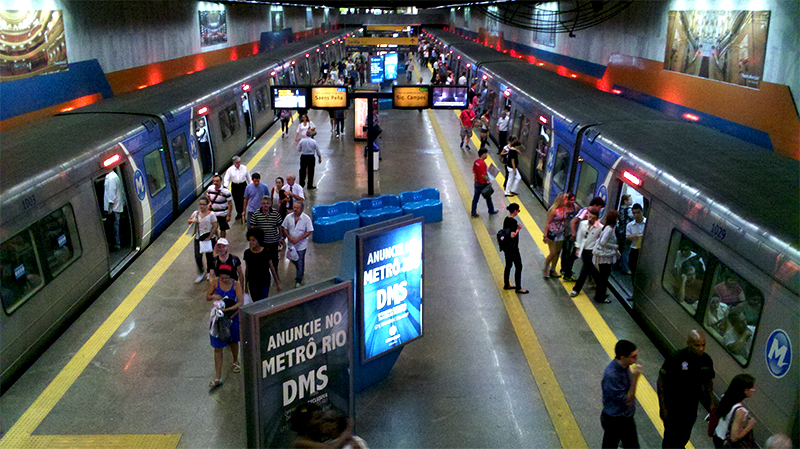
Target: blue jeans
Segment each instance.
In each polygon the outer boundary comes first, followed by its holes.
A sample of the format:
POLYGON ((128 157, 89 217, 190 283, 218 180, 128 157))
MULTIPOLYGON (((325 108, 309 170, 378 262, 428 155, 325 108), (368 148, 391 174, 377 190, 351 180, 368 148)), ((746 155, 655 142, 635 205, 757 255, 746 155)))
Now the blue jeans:
MULTIPOLYGON (((488 184, 484 184, 475 182, 474 185, 474 192, 471 209, 471 214, 476 216, 477 212, 477 205, 481 196, 481 193, 488 184)), ((486 201, 489 213, 493 214, 495 211, 491 197, 486 197, 486 201)))
POLYGON ((304 277, 304 268, 305 262, 304 262, 306 250, 298 250, 298 260, 292 262, 296 268, 296 274, 295 278, 296 282, 302 282, 304 277))

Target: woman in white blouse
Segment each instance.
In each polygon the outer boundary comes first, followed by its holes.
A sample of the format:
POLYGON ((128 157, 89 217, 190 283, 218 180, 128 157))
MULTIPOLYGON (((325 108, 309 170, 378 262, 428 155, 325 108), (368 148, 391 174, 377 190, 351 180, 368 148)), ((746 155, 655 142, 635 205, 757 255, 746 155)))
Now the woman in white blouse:
POLYGON ((295 141, 298 142, 303 138, 307 137, 307 132, 311 129, 315 129, 315 126, 313 122, 311 122, 306 114, 302 114, 300 118, 295 137, 295 141))

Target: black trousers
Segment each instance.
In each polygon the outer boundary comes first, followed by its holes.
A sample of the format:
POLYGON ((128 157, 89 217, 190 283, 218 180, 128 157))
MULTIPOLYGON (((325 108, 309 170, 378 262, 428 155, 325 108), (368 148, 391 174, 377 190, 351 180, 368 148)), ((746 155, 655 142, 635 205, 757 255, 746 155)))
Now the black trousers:
POLYGON ((662 444, 662 448, 684 448, 690 439, 693 426, 696 420, 696 413, 687 412, 680 409, 669 414, 668 420, 664 422, 665 429, 664 434, 664 438, 662 444))
POLYGON ((581 259, 583 265, 579 276, 574 286, 573 291, 580 292, 587 278, 591 275, 593 279, 597 282, 598 276, 599 274, 594 266, 592 262, 592 258, 593 254, 591 250, 584 250, 581 254, 581 259))
POLYGON ((243 213, 243 205, 244 195, 247 183, 230 183, 231 190, 231 194, 233 198, 233 202, 236 210, 236 220, 240 219, 243 213))
POLYGON ((308 175, 308 185, 313 187, 314 183, 315 163, 315 155, 301 155, 300 160, 299 183, 300 187, 305 187, 306 175, 308 175))
POLYGON ((634 276, 637 268, 640 251, 640 249, 631 248, 629 255, 628 264, 629 268, 634 276))
POLYGON ((601 416, 601 423, 604 433, 602 444, 603 449, 609 448, 614 449, 618 448, 621 441, 623 448, 639 448, 637 429, 635 423, 633 416, 627 417, 613 417, 604 413, 601 416))
POLYGON ((598 274, 595 278, 596 282, 596 292, 594 300, 599 302, 604 301, 606 297, 606 293, 608 285, 608 280, 612 270, 612 264, 599 264, 598 270, 598 274))
POLYGON ((499 131, 498 136, 498 150, 501 151, 506 145, 508 141, 508 131, 499 131))
POLYGON ((566 236, 562 247, 561 258, 561 271, 562 275, 567 276, 573 276, 573 267, 574 263, 577 258, 575 254, 575 242, 566 236))
POLYGON ((504 281, 504 286, 506 287, 510 286, 510 275, 512 264, 515 268, 515 285, 517 288, 521 288, 521 282, 522 262, 518 246, 513 248, 504 249, 505 258, 504 281))
MULTIPOLYGON (((274 268, 277 272, 279 261, 279 253, 278 249, 279 245, 279 242, 273 242, 271 243, 264 243, 263 246, 269 256, 274 268)), ((267 273, 268 277, 271 274, 267 273)))

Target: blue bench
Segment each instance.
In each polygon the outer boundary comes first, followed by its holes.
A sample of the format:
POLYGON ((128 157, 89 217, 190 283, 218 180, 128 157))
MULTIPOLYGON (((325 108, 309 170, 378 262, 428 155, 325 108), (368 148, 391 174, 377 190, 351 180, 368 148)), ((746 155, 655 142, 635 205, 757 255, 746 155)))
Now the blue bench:
POLYGON ((412 215, 415 217, 422 217, 425 223, 442 222, 442 204, 438 190, 434 188, 426 188, 416 191, 411 191, 400 193, 401 202, 404 215, 412 215))
POLYGON ((325 243, 342 240, 345 233, 350 230, 358 228, 360 224, 360 218, 357 212, 358 210, 356 204, 351 201, 344 201, 329 205, 317 205, 312 208, 314 231, 312 234, 312 240, 317 243, 325 243))
POLYGON ((390 219, 400 217, 404 214, 400 204, 400 198, 396 195, 383 195, 375 198, 365 198, 358 201, 358 213, 360 217, 360 226, 366 226, 390 219))

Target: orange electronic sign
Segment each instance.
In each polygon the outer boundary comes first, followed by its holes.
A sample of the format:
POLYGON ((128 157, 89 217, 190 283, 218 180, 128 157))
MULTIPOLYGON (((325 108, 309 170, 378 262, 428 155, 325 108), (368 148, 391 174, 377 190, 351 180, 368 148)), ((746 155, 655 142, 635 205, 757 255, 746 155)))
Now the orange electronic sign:
POLYGON ((347 94, 347 87, 331 86, 315 86, 311 88, 311 109, 344 109, 348 107, 347 94))
POLYGON ((428 108, 430 103, 430 86, 424 85, 415 85, 413 86, 393 86, 393 108, 398 109, 415 109, 428 108))

